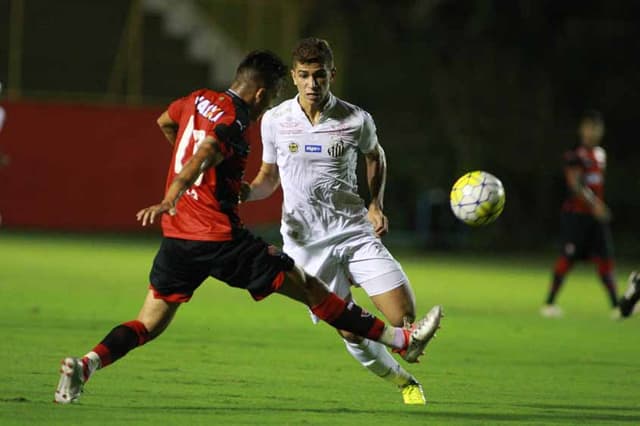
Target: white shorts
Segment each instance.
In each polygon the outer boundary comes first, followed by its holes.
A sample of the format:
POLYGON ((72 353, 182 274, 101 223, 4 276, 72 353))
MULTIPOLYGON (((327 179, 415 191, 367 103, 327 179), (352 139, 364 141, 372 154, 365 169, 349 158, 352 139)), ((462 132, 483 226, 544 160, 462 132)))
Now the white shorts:
POLYGON ((373 233, 359 233, 352 235, 340 235, 314 243, 306 244, 302 246, 294 243, 285 238, 284 252, 293 258, 298 266, 302 267, 306 272, 323 280, 338 296, 344 298, 351 295, 350 286, 362 287, 369 296, 376 296, 392 290, 409 281, 402 268, 387 249, 373 233))

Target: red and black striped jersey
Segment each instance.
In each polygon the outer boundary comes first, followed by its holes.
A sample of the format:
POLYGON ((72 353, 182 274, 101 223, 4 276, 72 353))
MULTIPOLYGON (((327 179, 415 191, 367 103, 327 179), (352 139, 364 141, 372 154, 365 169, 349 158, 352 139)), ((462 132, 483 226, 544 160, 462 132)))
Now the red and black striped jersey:
POLYGON ((179 127, 167 178, 166 186, 167 190, 174 179, 197 150, 200 143, 208 136, 215 138, 219 144, 225 159, 217 166, 210 168, 203 172, 194 183, 177 202, 175 216, 164 215, 162 219, 163 236, 192 240, 211 241, 226 241, 232 239, 234 231, 243 227, 238 214, 238 197, 250 147, 245 139, 245 131, 249 124, 249 113, 247 104, 231 91, 217 92, 205 88, 172 102, 167 110, 171 119, 178 123, 179 127))
MULTIPOLYGON (((583 145, 579 145, 565 153, 564 158, 565 169, 576 167, 581 168, 582 184, 592 190, 596 197, 603 200, 604 196, 604 183, 606 164, 606 152, 602 147, 598 146, 590 148, 583 145)), ((563 211, 578 213, 586 213, 591 214, 592 210, 591 206, 581 198, 575 194, 569 189, 567 197, 564 202, 562 207, 563 211)))

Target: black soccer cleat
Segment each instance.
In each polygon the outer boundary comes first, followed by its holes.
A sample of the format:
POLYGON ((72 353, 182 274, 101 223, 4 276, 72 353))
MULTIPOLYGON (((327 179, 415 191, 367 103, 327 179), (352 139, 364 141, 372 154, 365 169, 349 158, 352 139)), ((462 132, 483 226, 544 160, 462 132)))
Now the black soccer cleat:
POLYGON ((619 303, 620 313, 622 318, 626 318, 630 316, 633 312, 636 304, 640 299, 640 273, 634 271, 631 274, 628 281, 628 286, 623 296, 620 298, 619 303))

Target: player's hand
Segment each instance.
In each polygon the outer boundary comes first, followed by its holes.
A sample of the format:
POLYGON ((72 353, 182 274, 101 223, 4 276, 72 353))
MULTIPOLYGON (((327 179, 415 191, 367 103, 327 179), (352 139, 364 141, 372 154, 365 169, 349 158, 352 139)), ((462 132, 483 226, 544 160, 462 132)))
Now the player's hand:
POLYGON ((611 211, 604 202, 598 200, 595 204, 593 208, 593 213, 596 219, 602 223, 606 223, 610 222, 611 218, 611 211))
POLYGON ((249 183, 245 181, 242 181, 240 190, 239 195, 239 202, 242 203, 247 201, 250 195, 251 191, 251 187, 249 183))
POLYGON ((371 205, 368 210, 368 219, 372 224, 377 237, 381 237, 385 235, 388 231, 388 220, 380 208, 374 205, 371 205))
POLYGON ((146 226, 148 224, 153 224, 155 218, 163 214, 167 213, 173 216, 176 212, 175 208, 169 201, 164 201, 159 204, 154 205, 143 209, 139 211, 136 215, 138 221, 142 221, 142 226, 146 226))

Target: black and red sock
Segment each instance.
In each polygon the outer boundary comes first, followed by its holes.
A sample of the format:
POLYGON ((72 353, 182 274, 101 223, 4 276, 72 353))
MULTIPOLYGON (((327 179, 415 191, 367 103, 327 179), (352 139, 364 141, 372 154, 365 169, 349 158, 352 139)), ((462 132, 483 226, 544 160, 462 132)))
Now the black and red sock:
POLYGON ((142 322, 135 320, 124 323, 113 328, 107 336, 95 347, 91 350, 100 357, 101 367, 105 367, 121 358, 131 350, 139 346, 143 345, 150 340, 150 334, 142 322))
POLYGON ((568 257, 564 256, 560 256, 555 263, 554 268, 551 286, 548 295, 546 302, 548 305, 554 304, 558 293, 564 282, 566 275, 572 267, 572 261, 568 257))
POLYGON ((328 323, 337 329, 349 331, 357 335, 373 340, 378 341, 385 327, 385 323, 359 306, 352 302, 346 302, 335 294, 331 292, 321 303, 311 308, 312 312, 319 318, 328 323))
POLYGON ((594 258, 594 262, 597 266, 598 273, 608 295, 611 304, 614 308, 618 306, 617 285, 614 270, 614 263, 613 259, 607 258, 594 258))

